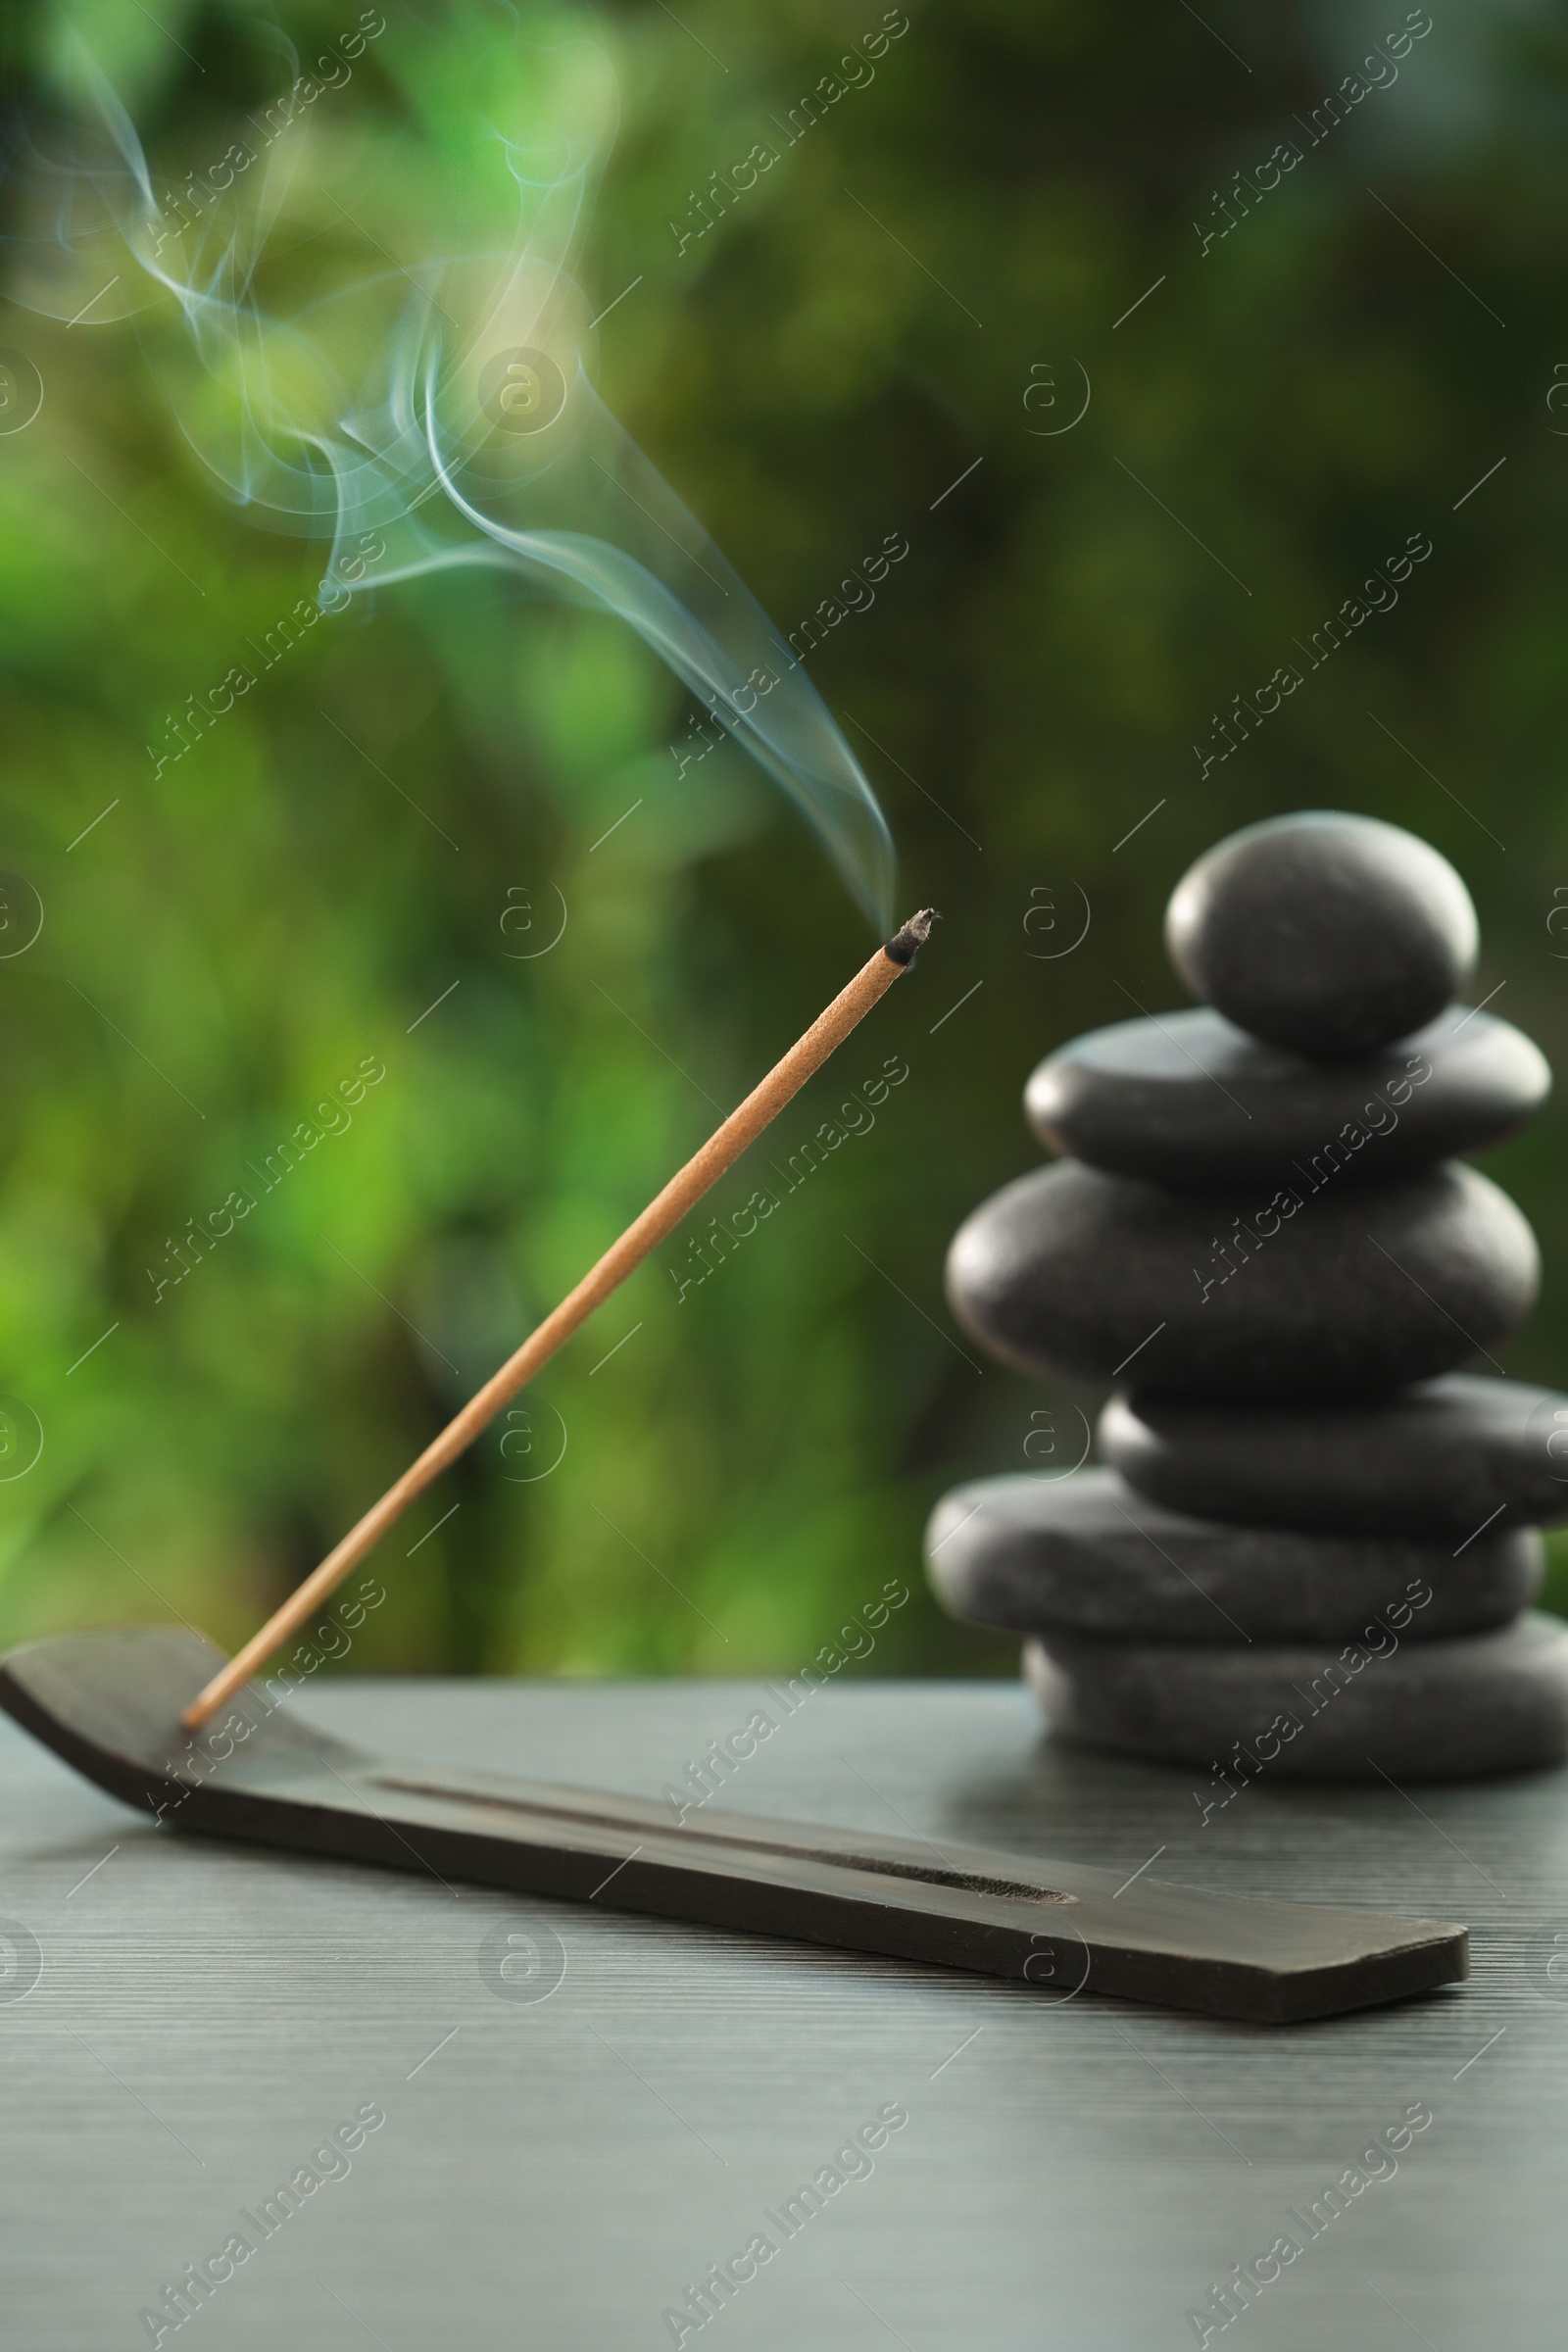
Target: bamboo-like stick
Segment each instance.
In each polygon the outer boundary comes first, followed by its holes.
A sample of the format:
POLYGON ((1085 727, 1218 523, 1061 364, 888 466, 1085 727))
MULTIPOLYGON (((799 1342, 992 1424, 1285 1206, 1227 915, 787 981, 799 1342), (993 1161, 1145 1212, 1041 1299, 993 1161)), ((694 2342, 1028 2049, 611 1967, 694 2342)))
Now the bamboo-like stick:
POLYGON ((422 1492, 466 1449, 510 1399, 528 1383, 608 1297, 679 1223, 831 1054, 905 970, 929 936, 936 910, 923 908, 876 953, 802 1037, 575 1287, 234 1657, 211 1680, 181 1718, 186 1728, 197 1729, 299 1628, 422 1492))

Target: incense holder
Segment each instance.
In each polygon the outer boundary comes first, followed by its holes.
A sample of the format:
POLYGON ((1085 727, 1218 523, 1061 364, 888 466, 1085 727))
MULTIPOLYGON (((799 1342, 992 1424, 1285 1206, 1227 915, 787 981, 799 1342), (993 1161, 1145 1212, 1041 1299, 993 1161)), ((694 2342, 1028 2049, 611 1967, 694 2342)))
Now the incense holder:
POLYGON ((1061 1735, 1170 1761, 1300 1778, 1452 1777, 1558 1763, 1568 1752, 1568 1627, 1529 1610, 1543 1580, 1539 1527, 1568 1518, 1568 1395, 1464 1369, 1507 1341, 1534 1304, 1541 1269, 1530 1226, 1500 1189, 1451 1155, 1498 1141, 1530 1120, 1550 1090, 1546 1062, 1519 1030, 1452 1001, 1474 962, 1477 924, 1460 877, 1428 844, 1375 820, 1316 811, 1251 826, 1200 858, 1172 895, 1165 934, 1177 969, 1209 1004, 1097 1031, 1047 1057, 1025 1090, 1030 1125, 1065 1156, 1004 1188, 967 1219, 949 1251, 949 1298, 967 1331, 1004 1361, 1031 1373, 1123 1381, 1099 1419, 1102 1469, 975 1481, 943 1499, 926 1535, 931 1583, 956 1615, 1025 1635, 1028 1677, 1061 1735))
POLYGON ((694 1820, 656 1800, 376 1755, 317 1731, 251 1684, 240 1688, 220 1718, 186 1734, 180 1716, 221 1655, 193 1631, 145 1626, 52 1638, 0 1658, 0 1706, 75 1769, 166 1830, 432 1876, 451 1894, 453 1878, 523 1893, 1009 1978, 1054 2005, 1087 1990, 1260 2025, 1287 2024, 1388 2001, 1463 1980, 1468 1972, 1467 1931, 1458 1924, 1222 1894, 1071 1861, 834 1829, 704 1807, 694 1820))

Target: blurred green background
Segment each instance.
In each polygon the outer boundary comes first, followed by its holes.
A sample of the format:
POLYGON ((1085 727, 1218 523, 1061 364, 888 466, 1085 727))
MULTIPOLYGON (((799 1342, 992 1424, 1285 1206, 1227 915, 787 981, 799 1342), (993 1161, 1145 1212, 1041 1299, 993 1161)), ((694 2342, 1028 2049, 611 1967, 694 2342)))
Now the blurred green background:
MULTIPOLYGON (((858 1671, 1012 1671, 1013 1646, 947 1624, 920 1585, 922 1518, 957 1477, 1068 1459, 1096 1401, 980 1365, 942 1304, 943 1250, 970 1206, 1036 1158, 1018 1103, 1032 1062, 1074 1031, 1181 1001, 1158 943, 1164 898, 1193 855, 1241 821, 1304 805, 1367 809, 1424 833, 1461 868, 1483 914, 1482 998, 1568 1056, 1568 14, 1521 4, 1440 16, 1384 85, 1315 115, 1406 12, 1028 0, 915 6, 868 74, 837 65, 884 15, 816 0, 649 2, 523 22, 590 30, 614 60, 623 117, 585 250, 604 395, 788 630, 895 532, 910 553, 811 655, 810 671, 883 798, 901 852, 901 908, 934 900, 947 919, 923 962, 709 1204, 723 1217, 895 1055, 908 1079, 704 1282, 678 1297, 685 1242, 660 1252, 375 1556, 387 1598, 355 1636, 348 1669, 793 1672, 894 1577, 912 1592, 858 1671), (1204 772, 1193 747, 1416 531, 1434 554, 1236 756, 1204 772), (780 160, 742 194, 711 192, 760 141, 780 160), (1302 160, 1262 190, 1280 141, 1302 160)), ((617 624, 467 582, 390 589, 320 619, 185 757, 159 769, 147 747, 318 584, 322 549, 260 530, 216 495, 154 388, 131 326, 51 323, 6 301, 0 346, 38 370, 40 413, 0 439, 0 759, 4 780, 0 1372, 13 1437, 0 1497, 0 1639, 178 1612, 231 1645, 254 1628, 850 975, 873 938, 784 800, 727 745, 682 769, 694 706, 617 624), (172 1249, 366 1061, 386 1073, 176 1286, 172 1249)), ((74 21, 112 60, 164 179, 203 166, 360 14, 345 1, 281 9, 296 65, 244 8, 99 3, 7 12, 9 98, 35 100, 74 21)), ((433 52, 475 50, 515 11, 385 0, 385 27, 317 109, 312 140, 411 141, 433 52)), ((1568 1372, 1568 1231, 1559 1109, 1490 1162, 1542 1236, 1546 1291, 1509 1368, 1550 1382, 1568 1372)), ((269 299, 309 283, 323 234, 356 251, 305 170, 281 223, 269 299)), ((426 252, 416 171, 362 228, 367 270, 426 252)))

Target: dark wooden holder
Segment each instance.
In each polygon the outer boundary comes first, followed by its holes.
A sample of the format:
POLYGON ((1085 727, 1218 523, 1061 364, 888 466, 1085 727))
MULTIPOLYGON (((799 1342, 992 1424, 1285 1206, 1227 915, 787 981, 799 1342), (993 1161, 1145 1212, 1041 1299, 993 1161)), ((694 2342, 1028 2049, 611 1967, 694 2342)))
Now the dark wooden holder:
POLYGON ((310 1729, 250 1685, 197 1734, 184 1731, 179 1717, 222 1659, 200 1636, 171 1628, 143 1627, 57 1638, 15 1649, 0 1660, 0 1706, 92 1782, 172 1829, 469 1881, 514 1891, 956 1967, 1032 1984, 1056 2001, 1084 1989, 1257 2024, 1293 2023, 1416 1993, 1467 1976, 1467 1935, 1462 1927, 1378 1914, 1233 1897, 1081 1865, 825 1829, 708 1808, 681 1826, 664 1803, 381 1758, 310 1729))

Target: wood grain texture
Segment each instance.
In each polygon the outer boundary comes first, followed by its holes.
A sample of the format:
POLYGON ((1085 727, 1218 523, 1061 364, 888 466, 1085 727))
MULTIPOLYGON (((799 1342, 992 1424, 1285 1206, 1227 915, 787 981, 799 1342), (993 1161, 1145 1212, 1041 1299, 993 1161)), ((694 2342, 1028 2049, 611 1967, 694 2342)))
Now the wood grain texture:
MULTIPOLYGON (((1568 1939, 1567 1785, 1560 1774, 1422 1791, 1250 1787, 1201 1827, 1191 1775, 1043 1741, 1031 1702, 1011 1686, 865 1683, 817 1690, 732 1778, 723 1803, 761 1815, 1113 1863, 1234 1891, 1471 1921, 1473 1982, 1397 2007, 1269 2033, 869 1958, 172 1837, 91 1788, 9 1724, 0 1724, 5 1914, 38 1943, 43 1972, 25 1998, 0 1998, 9 2336, 24 2352, 100 2352, 152 2340, 138 2317, 188 2265, 205 2260, 368 2103, 386 2118, 167 2342, 251 2352, 460 2342, 473 2352, 667 2345, 690 2287, 765 2232, 777 2250, 686 2343, 837 2352, 901 2341, 912 2352, 1117 2352, 1196 2341, 1187 2312, 1289 2230, 1304 2248, 1220 2339, 1285 2352, 1340 2341, 1376 2352, 1425 2336, 1442 2352, 1504 2339, 1517 2352, 1559 2344, 1568 2057, 1568 1939), (1312 2238, 1294 2222, 1414 2104, 1434 2122, 1312 2238), (497 1995, 495 1936, 559 1937, 565 1973, 543 1999, 497 1995), (787 2206, 890 2104, 908 2114, 867 2163, 786 2235, 787 2206)), ((741 1685, 471 1685, 342 1682, 301 1694, 303 1717, 361 1744, 452 1766, 660 1793, 766 1697, 741 1685)))

